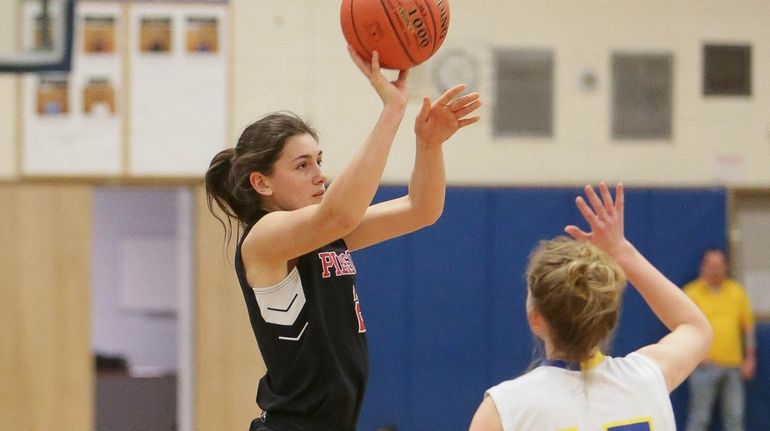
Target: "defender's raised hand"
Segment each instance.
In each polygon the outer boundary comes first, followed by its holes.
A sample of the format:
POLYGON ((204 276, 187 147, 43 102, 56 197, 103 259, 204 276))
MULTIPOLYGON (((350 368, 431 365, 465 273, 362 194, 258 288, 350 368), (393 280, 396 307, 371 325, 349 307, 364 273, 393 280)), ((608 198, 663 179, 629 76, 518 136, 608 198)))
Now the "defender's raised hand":
POLYGON ((577 240, 590 242, 611 255, 627 244, 624 234, 624 190, 622 182, 616 185, 614 202, 606 183, 601 182, 599 188, 600 198, 591 185, 586 185, 584 191, 590 205, 580 196, 576 198, 576 205, 583 216, 590 226, 591 232, 586 232, 574 225, 568 225, 564 230, 577 240))

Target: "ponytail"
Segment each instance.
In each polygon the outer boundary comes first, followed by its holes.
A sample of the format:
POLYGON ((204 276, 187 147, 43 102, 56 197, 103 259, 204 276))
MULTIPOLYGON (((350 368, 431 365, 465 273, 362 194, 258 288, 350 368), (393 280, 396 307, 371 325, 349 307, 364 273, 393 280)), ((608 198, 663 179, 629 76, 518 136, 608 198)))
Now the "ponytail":
POLYGON ((209 210, 224 228, 226 235, 228 244, 230 243, 233 230, 232 219, 239 219, 234 210, 234 197, 231 191, 233 189, 232 185, 230 172, 235 151, 232 147, 218 152, 212 160, 208 169, 205 175, 205 183, 207 199, 207 206, 209 210), (225 217, 220 217, 214 209, 214 202, 225 215, 225 217))

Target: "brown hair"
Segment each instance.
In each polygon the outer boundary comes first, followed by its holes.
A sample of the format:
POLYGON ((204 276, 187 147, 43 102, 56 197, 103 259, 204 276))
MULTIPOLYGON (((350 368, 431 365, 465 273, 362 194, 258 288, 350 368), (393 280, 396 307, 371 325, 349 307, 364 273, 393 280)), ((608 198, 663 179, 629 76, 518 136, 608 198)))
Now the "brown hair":
POLYGON ((581 242, 562 236, 543 242, 531 253, 527 271, 527 282, 533 306, 543 317, 548 324, 551 341, 564 360, 579 362, 589 359, 596 348, 604 347, 619 319, 622 292, 626 284, 626 277, 622 270, 612 258, 590 243, 581 242))
POLYGON ((235 148, 229 148, 221 151, 214 156, 206 173, 205 180, 208 208, 224 227, 229 242, 233 231, 232 220, 237 220, 244 225, 255 224, 266 212, 261 205, 259 194, 251 186, 249 178, 251 173, 260 172, 266 175, 270 174, 288 139, 294 136, 308 134, 318 141, 318 134, 308 123, 294 113, 284 111, 268 114, 247 127, 242 133, 235 148), (214 203, 224 212, 227 224, 224 219, 217 215, 213 207, 214 203))

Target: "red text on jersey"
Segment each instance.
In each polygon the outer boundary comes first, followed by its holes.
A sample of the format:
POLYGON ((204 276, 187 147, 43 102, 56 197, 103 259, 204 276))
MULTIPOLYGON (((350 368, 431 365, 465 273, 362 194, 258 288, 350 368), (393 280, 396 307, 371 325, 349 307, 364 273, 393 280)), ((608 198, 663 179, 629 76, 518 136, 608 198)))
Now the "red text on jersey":
POLYGON ((317 253, 321 262, 322 272, 322 278, 328 278, 332 276, 331 269, 334 268, 334 276, 351 275, 356 274, 356 269, 354 265, 349 251, 339 253, 331 251, 317 253))

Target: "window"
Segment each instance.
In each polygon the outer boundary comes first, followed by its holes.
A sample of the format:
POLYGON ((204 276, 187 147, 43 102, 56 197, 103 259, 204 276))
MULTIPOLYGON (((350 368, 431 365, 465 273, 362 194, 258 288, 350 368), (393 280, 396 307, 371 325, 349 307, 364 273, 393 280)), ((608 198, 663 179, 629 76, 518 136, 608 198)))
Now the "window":
POLYGON ((745 45, 705 45, 703 51, 703 94, 707 96, 751 96, 751 46, 745 45))
POLYGON ((612 56, 612 135, 614 139, 670 139, 672 135, 672 80, 673 56, 669 54, 641 54, 617 53, 612 56))
POLYGON ((550 51, 536 50, 501 49, 494 53, 496 96, 493 123, 493 132, 495 136, 540 136, 549 137, 553 135, 553 55, 550 51))

